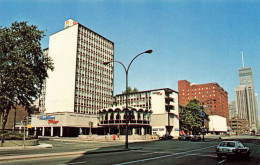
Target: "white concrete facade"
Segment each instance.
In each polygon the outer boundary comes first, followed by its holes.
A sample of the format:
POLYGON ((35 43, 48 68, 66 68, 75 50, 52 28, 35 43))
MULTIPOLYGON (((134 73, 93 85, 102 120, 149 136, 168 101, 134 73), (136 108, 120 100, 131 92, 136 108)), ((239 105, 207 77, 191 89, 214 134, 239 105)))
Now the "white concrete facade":
POLYGON ((46 87, 46 100, 45 105, 46 109, 46 113, 59 112, 74 112, 74 106, 75 86, 76 64, 77 39, 78 24, 73 26, 56 33, 50 36, 49 45, 49 55, 53 60, 55 68, 53 72, 52 71, 48 71, 49 77, 47 80, 46 87))
POLYGON ((45 52, 53 59, 54 67, 54 71, 48 71, 49 76, 46 80, 46 91, 43 91, 42 98, 45 94, 45 101, 40 106, 41 112, 45 111, 46 113, 63 112, 70 112, 97 115, 98 111, 103 108, 111 107, 113 104, 113 63, 106 65, 102 64, 105 62, 114 60, 114 43, 84 26, 70 19, 70 20, 65 21, 65 29, 62 30, 50 36, 49 43, 49 48, 45 52))
MULTIPOLYGON (((151 125, 152 129, 159 131, 158 133, 162 134, 166 134, 166 127, 169 125, 171 128, 171 133, 169 133, 173 136, 179 136, 179 111, 178 96, 178 92, 168 88, 162 88, 164 89, 159 89, 144 91, 142 91, 134 93, 130 93, 128 99, 128 105, 130 106, 137 107, 141 107, 145 109, 152 110, 151 121, 151 125), (168 123, 168 108, 170 109, 169 114, 170 119, 170 123, 168 123)), ((115 96, 115 101, 116 99, 117 106, 125 106, 125 102, 126 98, 124 94, 120 94, 115 96)), ((152 131, 155 132, 157 131, 152 131)))
POLYGON ((227 125, 226 118, 221 116, 215 115, 210 115, 209 118, 209 132, 227 132, 227 125))
POLYGON ((93 127, 97 127, 98 123, 98 116, 96 115, 94 115, 78 114, 66 112, 62 112, 60 113, 48 113, 36 115, 32 115, 31 121, 32 125, 32 127, 55 127, 53 126, 59 127, 63 126, 64 127, 68 126, 73 127, 90 127, 89 122, 93 122, 93 127))

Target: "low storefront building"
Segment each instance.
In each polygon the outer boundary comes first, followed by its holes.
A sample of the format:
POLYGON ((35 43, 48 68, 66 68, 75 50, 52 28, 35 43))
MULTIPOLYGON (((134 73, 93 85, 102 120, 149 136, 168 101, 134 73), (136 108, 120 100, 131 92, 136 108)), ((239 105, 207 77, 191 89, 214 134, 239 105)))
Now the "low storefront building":
POLYGON ((31 128, 33 132, 39 136, 50 136, 71 137, 77 137, 77 136, 82 134, 87 135, 91 132, 95 134, 103 134, 103 129, 100 127, 98 127, 98 115, 94 115, 80 114, 68 112, 59 112, 55 113, 48 113, 36 115, 32 115, 31 122, 31 128))

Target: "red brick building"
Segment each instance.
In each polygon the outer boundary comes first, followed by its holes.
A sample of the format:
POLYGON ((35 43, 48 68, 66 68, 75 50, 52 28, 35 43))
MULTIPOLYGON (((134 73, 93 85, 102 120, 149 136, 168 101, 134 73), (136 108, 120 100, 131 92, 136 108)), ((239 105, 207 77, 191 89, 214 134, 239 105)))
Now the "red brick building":
POLYGON ((197 84, 190 83, 189 81, 185 80, 179 80, 178 83, 179 100, 179 104, 180 106, 184 106, 191 100, 196 99, 200 101, 202 107, 203 105, 205 110, 207 114, 210 115, 217 115, 222 116, 226 118, 228 123, 229 116, 228 105, 228 93, 221 87, 220 87, 218 83, 197 84))

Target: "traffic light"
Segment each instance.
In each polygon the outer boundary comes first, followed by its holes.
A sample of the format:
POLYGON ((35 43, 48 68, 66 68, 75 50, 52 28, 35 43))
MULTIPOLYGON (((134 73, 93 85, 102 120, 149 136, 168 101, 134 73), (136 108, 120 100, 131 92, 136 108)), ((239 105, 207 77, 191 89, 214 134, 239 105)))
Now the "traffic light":
POLYGON ((27 122, 27 118, 28 117, 24 116, 23 121, 24 124, 28 123, 27 122))

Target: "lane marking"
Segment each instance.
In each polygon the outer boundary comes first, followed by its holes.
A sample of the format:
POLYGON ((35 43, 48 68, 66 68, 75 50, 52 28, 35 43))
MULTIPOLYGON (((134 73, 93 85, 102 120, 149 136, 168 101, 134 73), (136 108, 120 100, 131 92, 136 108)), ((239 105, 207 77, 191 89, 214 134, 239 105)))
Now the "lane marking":
POLYGON ((217 163, 219 163, 220 164, 226 161, 226 159, 223 160, 217 163))
POLYGON ((162 152, 152 152, 148 153, 142 154, 143 155, 155 154, 160 153, 164 153, 162 152))
POLYGON ((68 165, 81 164, 84 164, 88 161, 84 161, 82 162, 69 163, 65 165, 68 165))
POLYGON ((114 165, 120 165, 131 164, 141 162, 152 160, 157 159, 159 159, 172 156, 177 155, 179 155, 192 152, 195 151, 201 150, 209 148, 216 147, 215 145, 213 146, 211 146, 203 148, 196 149, 189 151, 177 153, 172 154, 168 155, 161 156, 150 158, 144 159, 133 161, 127 162, 116 164, 114 165))

